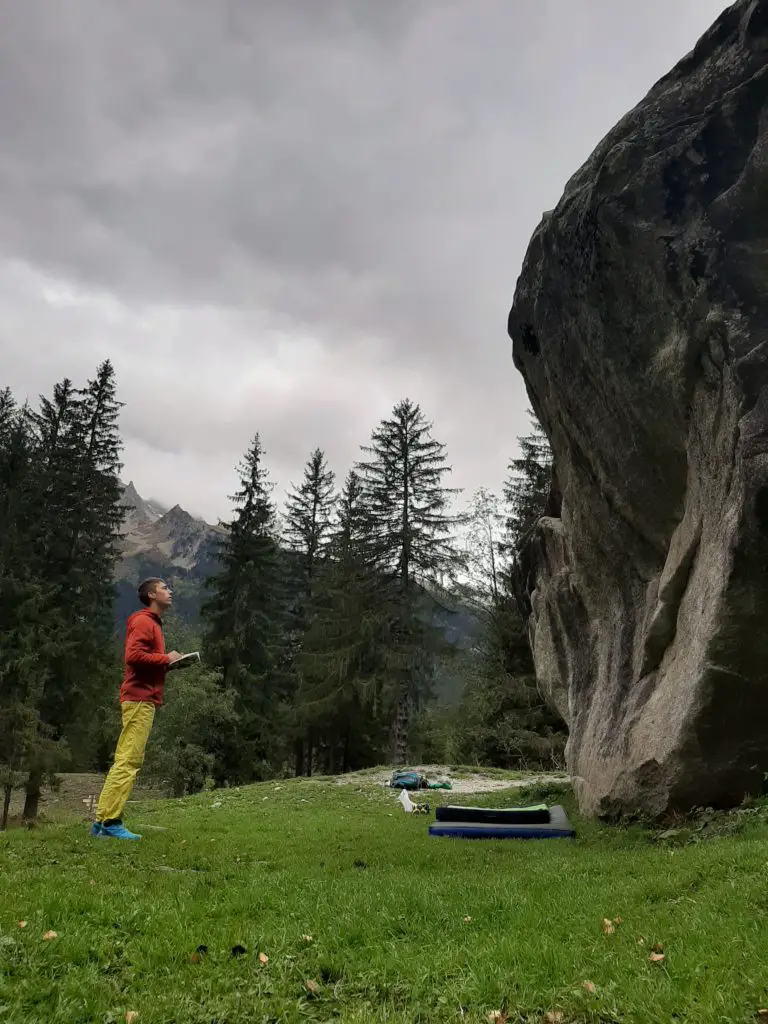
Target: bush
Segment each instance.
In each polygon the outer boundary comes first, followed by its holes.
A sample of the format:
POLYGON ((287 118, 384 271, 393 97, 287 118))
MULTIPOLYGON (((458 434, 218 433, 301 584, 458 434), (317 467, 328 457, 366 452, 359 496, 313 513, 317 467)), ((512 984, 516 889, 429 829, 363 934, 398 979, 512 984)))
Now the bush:
POLYGON ((222 754, 231 738, 237 720, 234 691, 223 689, 219 675, 201 668, 192 668, 168 675, 165 706, 159 709, 148 747, 143 779, 167 788, 173 796, 181 796, 208 788, 210 777, 222 784, 220 764, 222 754))

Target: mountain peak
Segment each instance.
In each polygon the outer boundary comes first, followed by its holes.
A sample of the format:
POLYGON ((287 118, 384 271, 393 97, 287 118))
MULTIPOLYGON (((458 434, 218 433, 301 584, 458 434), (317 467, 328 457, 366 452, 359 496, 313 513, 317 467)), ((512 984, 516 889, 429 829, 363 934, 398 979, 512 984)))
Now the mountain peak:
POLYGON ((165 521, 180 522, 194 521, 190 513, 183 509, 179 504, 175 504, 172 508, 165 512, 161 518, 165 521))
POLYGON ((138 493, 132 480, 127 485, 123 485, 123 495, 126 502, 132 502, 138 505, 142 500, 138 493))

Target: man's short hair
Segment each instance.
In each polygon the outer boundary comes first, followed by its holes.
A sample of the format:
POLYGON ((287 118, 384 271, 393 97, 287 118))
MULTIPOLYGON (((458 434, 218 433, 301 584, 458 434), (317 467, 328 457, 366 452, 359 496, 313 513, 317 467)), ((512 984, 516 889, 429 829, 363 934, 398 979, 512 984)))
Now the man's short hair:
POLYGON ((164 580, 158 577, 152 577, 141 582, 138 588, 138 596, 140 601, 143 605, 148 607, 151 602, 151 595, 158 584, 162 584, 164 580))

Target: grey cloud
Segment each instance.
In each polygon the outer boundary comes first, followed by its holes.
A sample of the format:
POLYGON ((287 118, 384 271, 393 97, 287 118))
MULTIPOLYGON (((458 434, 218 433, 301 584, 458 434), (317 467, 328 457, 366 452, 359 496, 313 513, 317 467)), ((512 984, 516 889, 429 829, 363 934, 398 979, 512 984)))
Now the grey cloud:
POLYGON ((0 338, 0 361, 20 360, 16 380, 34 379, 22 366, 35 346, 51 346, 38 331, 54 331, 60 353, 46 365, 78 366, 85 351, 118 352, 127 405, 123 426, 135 442, 168 455, 197 450, 202 460, 219 450, 224 460, 262 421, 276 439, 276 456, 295 479, 294 460, 319 429, 340 452, 366 439, 373 410, 410 392, 443 429, 463 483, 496 485, 518 432, 525 429, 524 394, 512 368, 504 325, 522 255, 542 211, 554 205, 567 178, 618 118, 690 47, 723 7, 719 0, 399 0, 57 0, 0 0, 0 255, 92 291, 105 290, 126 308, 109 327, 102 314, 39 307, 14 277, 0 291, 7 312, 0 338), (257 385, 233 401, 225 387, 248 367, 275 359, 277 334, 320 338, 329 356, 314 379, 270 401, 257 385), (183 364, 170 425, 158 432, 145 406, 170 389, 183 364), (155 366, 150 386, 132 368, 132 360, 155 366), (21 312, 17 333, 28 338, 23 351, 8 329, 21 312), (330 385, 347 378, 349 394, 330 385))
POLYGON ((489 255, 512 272, 538 209, 521 219, 513 197, 528 190, 531 206, 546 187, 553 201, 570 169, 561 162, 575 149, 584 157, 605 129, 696 38, 688 19, 703 28, 717 3, 649 3, 641 17, 630 3, 486 0, 481 7, 459 0, 382 4, 375 0, 310 4, 302 0, 190 4, 175 0, 65 0, 61 3, 5 1, 0 56, 0 130, 7 141, 1 180, 19 206, 4 212, 4 236, 33 261, 147 298, 207 299, 249 305, 271 300, 287 314, 345 322, 345 296, 361 282, 372 304, 352 318, 377 326, 381 308, 419 294, 433 296, 445 273, 431 280, 431 266, 449 245, 460 265, 489 255), (598 99, 598 129, 584 133, 598 99), (607 89, 605 66, 618 77, 607 89), (581 116, 569 124, 574 101, 581 116), (543 57, 529 57, 544 42, 543 57))

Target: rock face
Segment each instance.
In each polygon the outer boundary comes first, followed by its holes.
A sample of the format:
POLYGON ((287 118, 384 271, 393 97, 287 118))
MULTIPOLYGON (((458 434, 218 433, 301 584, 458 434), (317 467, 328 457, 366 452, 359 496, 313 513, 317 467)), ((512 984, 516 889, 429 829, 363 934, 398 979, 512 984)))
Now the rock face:
POLYGON ((216 552, 224 531, 192 516, 177 505, 168 510, 141 497, 131 481, 124 489, 123 502, 128 509, 123 525, 121 550, 115 573, 117 596, 115 608, 116 621, 121 629, 128 614, 137 607, 136 587, 140 579, 155 575, 168 579, 174 590, 174 609, 189 622, 197 622, 200 604, 205 592, 205 579, 216 570, 216 552))
POLYGON ((508 323, 517 366, 524 376, 532 404, 551 440, 555 461, 551 515, 542 520, 522 553, 522 571, 530 605, 530 630, 541 691, 570 723, 569 762, 583 810, 606 815, 734 804, 762 788, 768 767, 768 0, 742 0, 724 12, 694 50, 617 125, 570 181, 556 209, 544 217, 529 246, 508 323))

